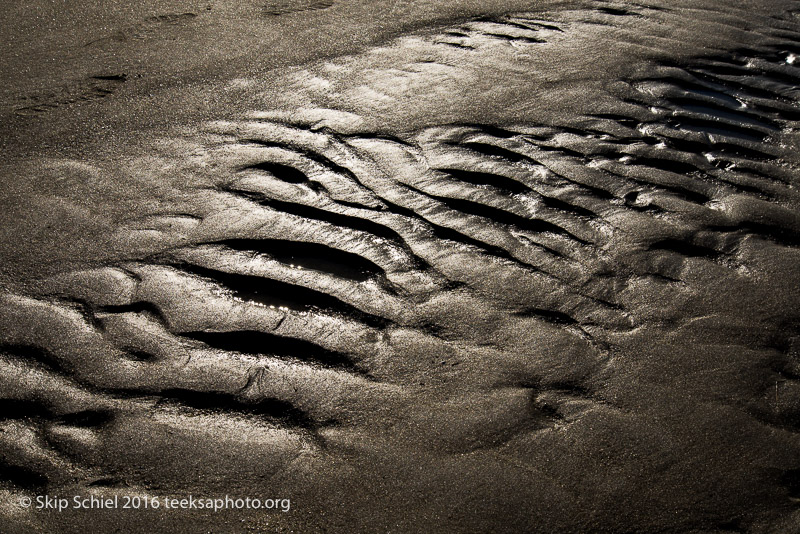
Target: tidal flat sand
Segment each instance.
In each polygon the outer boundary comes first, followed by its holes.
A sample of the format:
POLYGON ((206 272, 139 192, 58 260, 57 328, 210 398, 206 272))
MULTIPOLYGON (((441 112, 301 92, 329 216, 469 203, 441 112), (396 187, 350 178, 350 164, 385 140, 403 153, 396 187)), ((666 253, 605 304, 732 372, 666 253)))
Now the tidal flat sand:
POLYGON ((792 533, 800 531, 800 85, 800 2, 730 2, 708 0, 428 2, 208 0, 130 3, 9 2, 2 15, 0 118, 0 508, 4 532, 427 532, 792 533), (247 498, 274 503, 267 509, 168 506, 188 499, 247 498), (41 496, 70 499, 65 509, 39 506, 41 496), (75 508, 73 496, 115 505, 75 508), (153 506, 123 509, 132 498, 153 506))

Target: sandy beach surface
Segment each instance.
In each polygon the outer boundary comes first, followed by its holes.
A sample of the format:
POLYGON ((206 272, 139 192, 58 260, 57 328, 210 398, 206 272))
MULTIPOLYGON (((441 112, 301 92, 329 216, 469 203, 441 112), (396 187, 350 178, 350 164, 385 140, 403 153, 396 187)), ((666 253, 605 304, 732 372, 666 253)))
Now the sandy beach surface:
POLYGON ((13 533, 266 532, 796 533, 800 526, 800 1, 596 1, 206 0, 83 3, 53 0, 10 1, 0 15, 4 46, 0 52, 0 531, 13 533))

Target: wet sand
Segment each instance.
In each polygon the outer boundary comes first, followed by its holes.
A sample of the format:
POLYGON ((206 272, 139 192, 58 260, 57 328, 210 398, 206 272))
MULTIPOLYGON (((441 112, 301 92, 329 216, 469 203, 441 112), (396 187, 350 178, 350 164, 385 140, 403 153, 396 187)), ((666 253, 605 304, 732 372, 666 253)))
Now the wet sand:
POLYGON ((423 3, 309 2, 263 4, 240 1, 75 9, 13 5, 6 13, 11 45, 1 58, 6 86, 2 95, 0 385, 0 509, 11 532, 96 532, 697 532, 794 532, 800 520, 800 251, 797 144, 800 14, 798 2, 571 2, 423 3), (291 499, 291 510, 38 510, 17 505, 37 495, 168 498, 224 496, 291 499))

